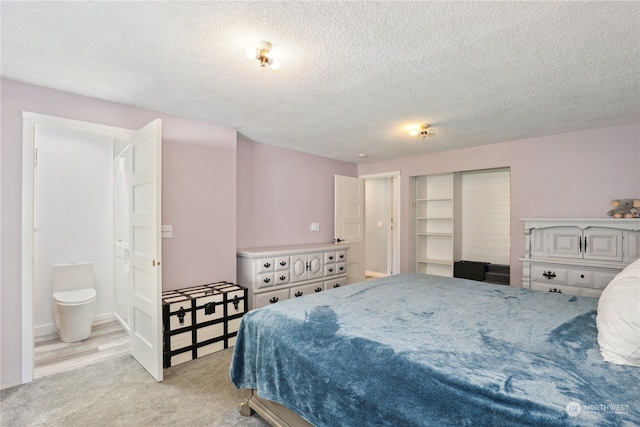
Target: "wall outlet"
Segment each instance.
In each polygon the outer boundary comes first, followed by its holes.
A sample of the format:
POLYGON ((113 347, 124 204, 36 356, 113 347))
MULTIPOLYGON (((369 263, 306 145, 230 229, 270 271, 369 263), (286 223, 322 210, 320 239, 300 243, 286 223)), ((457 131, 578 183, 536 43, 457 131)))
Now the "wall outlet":
POLYGON ((172 225, 162 225, 161 228, 161 238, 165 239, 166 238, 172 238, 172 225))

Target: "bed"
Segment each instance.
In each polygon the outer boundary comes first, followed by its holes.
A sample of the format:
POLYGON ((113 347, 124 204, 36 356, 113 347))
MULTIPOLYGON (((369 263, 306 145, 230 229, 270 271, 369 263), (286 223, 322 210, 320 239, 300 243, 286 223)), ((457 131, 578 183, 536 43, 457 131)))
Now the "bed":
POLYGON ((597 299, 534 291, 453 278, 407 273, 369 281, 282 302, 250 312, 242 319, 230 368, 230 377, 235 387, 250 389, 251 397, 241 405, 244 416, 252 408, 273 425, 358 426, 380 426, 559 425, 627 426, 640 425, 640 367, 605 363, 598 347, 596 321, 597 299))

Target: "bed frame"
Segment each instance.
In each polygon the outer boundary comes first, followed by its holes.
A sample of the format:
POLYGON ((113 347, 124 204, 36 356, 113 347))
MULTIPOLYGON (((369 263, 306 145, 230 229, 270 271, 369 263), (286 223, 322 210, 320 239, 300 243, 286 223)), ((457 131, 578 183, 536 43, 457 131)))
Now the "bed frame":
POLYGON ((256 413, 259 415, 273 427, 314 427, 295 412, 278 403, 259 397, 256 389, 250 389, 250 395, 245 401, 240 404, 240 415, 248 417, 256 413))

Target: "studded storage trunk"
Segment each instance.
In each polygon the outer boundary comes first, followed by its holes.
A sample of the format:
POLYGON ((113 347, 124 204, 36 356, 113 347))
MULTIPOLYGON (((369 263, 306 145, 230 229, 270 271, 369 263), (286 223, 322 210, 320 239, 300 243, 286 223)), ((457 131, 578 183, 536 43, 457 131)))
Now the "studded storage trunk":
POLYGON ((166 368, 230 347, 234 345, 241 318, 247 312, 247 289, 236 284, 225 282, 218 282, 205 285, 170 291, 163 292, 162 297, 163 319, 163 366, 166 368))

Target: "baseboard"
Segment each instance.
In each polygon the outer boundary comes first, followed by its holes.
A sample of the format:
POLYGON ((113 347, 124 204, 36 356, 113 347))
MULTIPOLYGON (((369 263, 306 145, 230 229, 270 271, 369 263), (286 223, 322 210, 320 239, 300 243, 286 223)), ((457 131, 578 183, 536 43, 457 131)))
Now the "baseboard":
MULTIPOLYGON (((34 343, 45 339, 49 339, 53 335, 57 335, 57 329, 55 323, 51 324, 36 326, 34 328, 34 343)), ((94 317, 93 326, 103 323, 109 322, 114 320, 118 320, 114 314, 115 313, 106 313, 108 314, 97 315, 94 317)))
POLYGON ((128 334, 130 334, 130 329, 128 323, 123 319, 117 313, 113 313, 115 318, 124 330, 127 331, 128 334))
POLYGON ((19 382, 15 382, 15 383, 4 384, 0 385, 0 390, 4 390, 10 388, 23 384, 24 383, 19 382))

